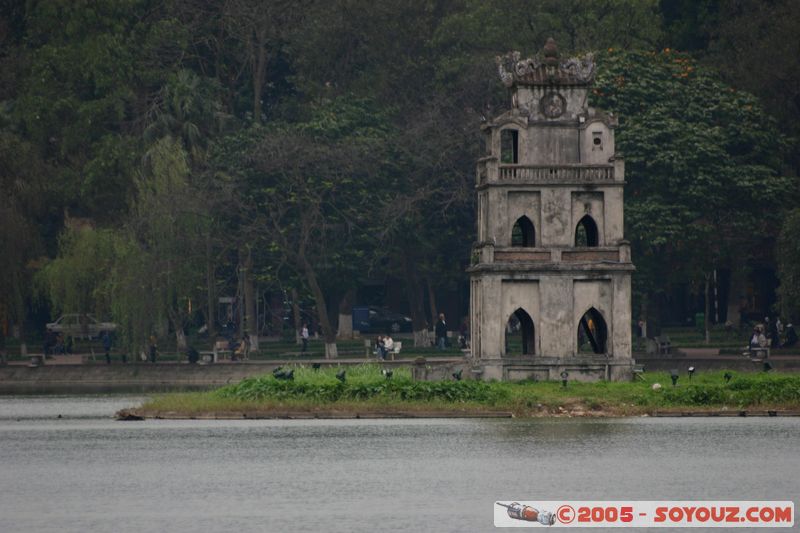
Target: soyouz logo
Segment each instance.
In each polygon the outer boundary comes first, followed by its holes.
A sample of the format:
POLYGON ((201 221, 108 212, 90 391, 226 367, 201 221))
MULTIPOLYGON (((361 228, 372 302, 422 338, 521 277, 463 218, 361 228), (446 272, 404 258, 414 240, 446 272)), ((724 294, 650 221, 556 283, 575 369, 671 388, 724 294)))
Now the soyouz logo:
POLYGON ((494 508, 494 526, 499 527, 681 527, 794 527, 794 503, 790 501, 496 501, 494 508))

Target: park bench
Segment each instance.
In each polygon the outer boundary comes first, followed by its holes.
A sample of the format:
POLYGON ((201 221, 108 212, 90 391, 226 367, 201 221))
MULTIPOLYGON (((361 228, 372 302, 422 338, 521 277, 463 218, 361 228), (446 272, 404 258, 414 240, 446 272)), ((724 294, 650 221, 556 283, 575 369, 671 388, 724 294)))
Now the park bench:
MULTIPOLYGON (((391 349, 387 351, 387 355, 393 361, 395 360, 395 356, 399 356, 402 348, 402 341, 395 341, 391 349)), ((380 356, 377 346, 367 339, 364 343, 367 359, 371 355, 380 356)))

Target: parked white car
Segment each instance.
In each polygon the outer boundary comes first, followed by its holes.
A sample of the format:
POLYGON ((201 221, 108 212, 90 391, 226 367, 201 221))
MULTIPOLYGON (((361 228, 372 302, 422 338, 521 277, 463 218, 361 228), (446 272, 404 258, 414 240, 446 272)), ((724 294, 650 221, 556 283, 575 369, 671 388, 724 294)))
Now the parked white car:
POLYGON ((87 314, 83 315, 79 314, 64 314, 54 322, 46 324, 47 330, 76 338, 87 338, 89 339, 98 337, 105 331, 112 332, 117 329, 117 324, 110 322, 100 322, 94 316, 87 314))

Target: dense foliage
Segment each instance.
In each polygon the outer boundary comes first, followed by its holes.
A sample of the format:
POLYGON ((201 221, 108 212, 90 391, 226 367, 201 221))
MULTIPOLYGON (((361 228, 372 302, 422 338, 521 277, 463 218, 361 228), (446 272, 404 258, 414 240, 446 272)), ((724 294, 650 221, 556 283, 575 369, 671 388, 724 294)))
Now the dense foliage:
POLYGON ((216 392, 221 398, 233 398, 245 401, 274 400, 309 400, 322 403, 352 400, 382 399, 400 401, 478 402, 490 405, 507 397, 508 392, 481 381, 441 381, 437 382, 413 381, 407 369, 397 369, 391 379, 387 379, 376 366, 364 365, 359 367, 347 367, 345 381, 340 381, 335 377, 341 368, 330 368, 316 371, 303 367, 296 367, 294 380, 277 379, 272 375, 246 379, 239 383, 222 388, 216 392))
MULTIPOLYGON (((38 1, 5 3, 0 12, 0 321, 39 328, 56 311, 93 312, 118 322, 126 343, 134 349, 152 334, 182 336, 188 324, 217 326, 217 295, 237 294, 242 298, 240 333, 255 331, 256 301, 267 292, 309 303, 334 356, 337 310, 347 312, 363 279, 391 279, 402 286, 417 332, 434 321, 437 293, 465 287, 465 269, 474 235, 473 176, 481 117, 498 114, 509 103, 494 70, 493 57, 513 48, 532 55, 553 35, 565 54, 599 49, 599 79, 592 102, 623 117, 617 139, 628 165, 627 237, 634 243, 637 293, 644 297, 707 278, 712 269, 774 264, 774 243, 788 204, 796 200, 796 144, 778 132, 793 134, 798 120, 795 55, 789 51, 799 10, 796 2, 698 2, 541 0, 498 2, 431 0, 409 3, 366 0, 306 1, 99 0, 94 2, 38 1), (678 43, 693 55, 670 51, 678 43)), ((784 261, 782 296, 797 295, 790 262, 784 261)))
POLYGON ((751 259, 766 256, 785 209, 798 199, 798 179, 782 174, 789 143, 778 130, 775 119, 767 114, 756 97, 722 83, 714 72, 698 64, 690 55, 666 49, 660 52, 627 52, 610 49, 599 53, 598 74, 592 101, 599 107, 617 114, 621 122, 616 139, 618 151, 626 160, 626 234, 632 240, 638 271, 634 279, 640 293, 651 294, 668 290, 680 283, 699 282, 713 270, 742 268, 751 259))

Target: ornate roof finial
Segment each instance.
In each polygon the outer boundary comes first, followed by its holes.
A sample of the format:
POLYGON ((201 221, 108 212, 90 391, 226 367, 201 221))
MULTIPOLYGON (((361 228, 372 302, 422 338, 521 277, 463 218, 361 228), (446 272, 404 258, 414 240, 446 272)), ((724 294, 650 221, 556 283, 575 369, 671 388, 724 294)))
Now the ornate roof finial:
POLYGON ((558 65, 558 48, 554 39, 551 37, 546 40, 543 50, 544 62, 546 66, 552 66, 554 67, 558 65))
POLYGON ((498 72, 503 83, 508 87, 512 87, 516 85, 527 86, 550 86, 554 84, 566 86, 590 86, 594 78, 594 62, 592 54, 560 60, 556 41, 552 37, 547 39, 542 52, 529 59, 520 59, 520 52, 512 52, 496 58, 498 72))

